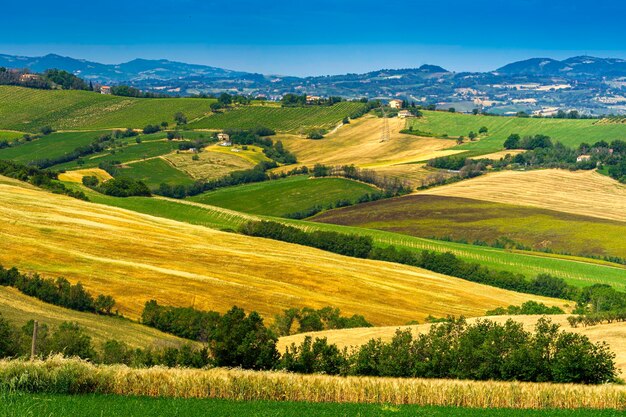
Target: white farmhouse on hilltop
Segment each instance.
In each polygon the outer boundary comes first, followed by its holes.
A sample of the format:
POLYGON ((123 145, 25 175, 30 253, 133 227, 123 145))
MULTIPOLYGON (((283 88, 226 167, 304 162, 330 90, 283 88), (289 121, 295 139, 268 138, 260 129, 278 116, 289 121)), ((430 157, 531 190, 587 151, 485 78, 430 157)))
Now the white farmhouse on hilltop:
POLYGON ((100 89, 100 93, 106 95, 110 95, 112 94, 111 87, 109 86, 101 86, 100 89))
POLYGON ((402 100, 394 99, 389 101, 389 107, 393 109, 400 109, 403 107, 403 103, 402 100))
POLYGON ((230 146, 233 144, 232 143, 228 134, 224 133, 218 133, 217 136, 218 140, 221 141, 220 146, 230 146))

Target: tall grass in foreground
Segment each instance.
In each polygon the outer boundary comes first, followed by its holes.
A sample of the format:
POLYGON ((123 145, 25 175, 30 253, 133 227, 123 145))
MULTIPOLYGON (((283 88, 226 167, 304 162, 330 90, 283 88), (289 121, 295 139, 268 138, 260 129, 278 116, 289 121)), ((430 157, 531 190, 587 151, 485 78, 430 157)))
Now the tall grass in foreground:
POLYGON ((259 372, 217 368, 208 370, 174 369, 166 368, 132 369, 125 366, 97 366, 84 361, 57 356, 42 360, 30 361, 16 360, 0 360, 0 391, 16 391, 36 393, 67 394, 98 393, 160 397, 213 398, 243 400, 414 404, 426 406, 452 406, 486 408, 587 408, 626 409, 626 387, 614 385, 588 386, 564 384, 488 382, 422 379, 405 379, 358 377, 335 377, 320 375, 301 375, 276 372, 259 372))

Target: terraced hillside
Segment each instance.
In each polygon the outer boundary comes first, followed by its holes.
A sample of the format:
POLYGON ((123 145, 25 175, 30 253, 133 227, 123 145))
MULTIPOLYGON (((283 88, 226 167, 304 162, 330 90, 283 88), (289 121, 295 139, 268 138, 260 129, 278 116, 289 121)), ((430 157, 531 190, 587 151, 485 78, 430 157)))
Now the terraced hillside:
POLYGON ((226 188, 198 195, 188 200, 248 213, 273 216, 283 216, 308 210, 316 206, 326 207, 341 201, 354 203, 363 195, 377 191, 374 187, 351 180, 340 178, 324 178, 314 179, 307 176, 296 176, 277 180, 226 188))
POLYGON ((561 301, 526 295, 484 286, 410 267, 382 262, 348 258, 305 247, 218 231, 47 193, 8 179, 2 179, 0 186, 0 263, 54 277, 62 275, 74 282, 81 280, 89 291, 114 295, 122 313, 136 319, 146 300, 157 299, 159 303, 225 311, 235 304, 248 310, 257 310, 267 318, 287 308, 304 306, 319 307, 331 305, 339 308, 346 314, 362 314, 376 325, 393 325, 424 317, 430 314, 439 316, 447 314, 477 316, 494 307, 516 304, 532 299, 562 306, 561 301))
POLYGON ((22 326, 32 319, 37 320, 53 329, 57 328, 62 323, 67 321, 76 323, 90 335, 97 344, 112 339, 123 341, 133 347, 141 347, 141 348, 172 345, 179 345, 190 342, 162 332, 153 328, 141 325, 122 318, 109 317, 67 309, 43 302, 23 294, 13 288, 0 287, 0 313, 6 319, 18 326, 22 326))
POLYGON ((541 118, 527 118, 486 116, 480 115, 476 116, 456 113, 424 111, 422 118, 412 119, 408 122, 414 129, 429 133, 437 136, 446 134, 452 137, 463 136, 467 137, 470 131, 477 133, 482 126, 488 127, 488 134, 475 142, 470 142, 453 149, 466 150, 474 154, 482 154, 494 152, 503 149, 503 143, 510 134, 516 133, 522 136, 541 134, 548 135, 555 141, 559 141, 570 147, 577 147, 581 142, 594 143, 601 140, 609 142, 618 139, 626 139, 626 125, 617 123, 602 123, 595 119, 580 120, 541 118))
POLYGON ((330 211, 315 216, 312 220, 321 222, 378 229, 422 237, 450 238, 456 241, 496 243, 496 241, 513 246, 517 243, 535 250, 549 249, 556 252, 592 256, 612 256, 626 258, 626 246, 623 239, 626 234, 626 222, 621 222, 532 207, 476 200, 465 198, 420 194, 362 204, 330 211))
POLYGON ((303 129, 317 128, 332 129, 346 117, 350 116, 364 107, 363 103, 341 102, 331 106, 287 107, 265 106, 246 106, 209 115, 193 122, 188 125, 194 129, 247 129, 262 126, 284 132, 297 132, 303 129))
POLYGON ((469 180, 423 191, 418 194, 429 195, 449 196, 543 208, 574 214, 611 220, 626 221, 626 185, 593 171, 571 171, 551 169, 527 171, 504 171, 492 173, 469 180))
MULTIPOLYGON (((291 343, 300 344, 304 337, 309 336, 323 338, 327 338, 329 343, 337 344, 339 348, 362 345, 373 339, 380 338, 385 341, 390 341, 397 329, 410 329, 415 335, 425 333, 429 331, 431 324, 421 324, 419 325, 345 329, 306 333, 283 337, 279 339, 279 351, 283 352, 291 343)), ((623 376, 626 372, 626 346, 623 342, 626 337, 626 327, 621 323, 615 323, 573 328, 567 323, 567 315, 547 316, 555 323, 561 325, 562 330, 579 333, 585 335, 593 342, 607 342, 612 350, 616 355, 616 367, 621 370, 623 376)), ((503 323, 510 319, 523 324, 526 330, 532 330, 540 316, 490 316, 485 318, 496 322, 503 323)), ((467 321, 471 323, 482 318, 474 318, 467 321)))
POLYGON ((214 101, 207 99, 180 98, 142 99, 104 95, 92 92, 68 90, 41 90, 9 86, 0 86, 0 129, 35 131, 43 126, 50 126, 56 129, 79 129, 142 128, 148 124, 158 124, 164 121, 174 124, 173 116, 177 112, 183 112, 190 120, 201 116, 210 111, 210 104, 214 101))

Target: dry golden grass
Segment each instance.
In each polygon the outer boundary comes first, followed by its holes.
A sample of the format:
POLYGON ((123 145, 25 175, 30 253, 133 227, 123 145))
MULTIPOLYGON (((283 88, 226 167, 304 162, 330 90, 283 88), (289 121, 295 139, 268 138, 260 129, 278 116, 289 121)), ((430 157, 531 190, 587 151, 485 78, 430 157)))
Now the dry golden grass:
POLYGON ((90 313, 80 312, 49 304, 23 294, 14 288, 0 287, 0 312, 4 318, 18 326, 22 326, 31 319, 47 324, 49 327, 56 328, 64 321, 76 322, 97 344, 112 339, 123 341, 133 347, 160 347, 172 345, 179 345, 190 342, 143 325, 121 318, 101 316, 90 313))
POLYGON ((248 160, 238 156, 235 152, 227 153, 207 151, 197 154, 199 159, 195 161, 192 158, 194 154, 190 153, 186 153, 170 154, 162 157, 169 163, 176 168, 184 172, 192 178, 206 180, 216 179, 224 176, 233 171, 249 169, 255 165, 248 160))
MULTIPOLYGON (((415 334, 426 333, 430 330, 431 324, 422 324, 410 326, 395 326, 333 330, 292 335, 283 337, 279 339, 278 347, 280 352, 284 352, 285 348, 293 343, 300 344, 305 336, 320 337, 326 337, 330 343, 338 344, 339 348, 363 345, 372 339, 380 338, 385 341, 390 341, 397 329, 405 330, 410 329, 415 334)), ((553 315, 548 316, 553 322, 561 325, 563 330, 575 332, 588 336, 592 342, 606 341, 610 346, 611 350, 616 354, 616 364, 622 373, 622 377, 626 376, 626 323, 616 323, 573 328, 567 322, 568 315, 553 315)), ((536 323, 541 316, 497 316, 469 319, 470 324, 476 320, 485 318, 503 324, 507 319, 512 319, 523 324, 526 330, 533 330, 536 323)))
POLYGON ((507 156, 507 155, 511 155, 514 156, 519 154, 525 152, 525 150, 517 149, 510 149, 508 150, 504 150, 487 154, 471 157, 469 158, 472 159, 490 159, 498 161, 499 160, 507 156))
POLYGON ((593 171, 571 171, 552 169, 545 170, 521 171, 504 171, 492 173, 469 180, 427 190, 419 193, 435 195, 461 197, 496 202, 537 207, 612 220, 626 221, 626 185, 593 171))
POLYGON ((78 170, 68 171, 59 175, 59 180, 64 181, 70 182, 81 183, 84 176, 94 176, 101 182, 107 181, 113 177, 107 172, 101 169, 97 168, 93 168, 91 169, 84 169, 78 170))
POLYGON ((295 153, 300 163, 307 165, 318 163, 333 165, 351 164, 370 167, 391 165, 403 163, 423 161, 436 157, 448 155, 465 151, 445 150, 456 145, 454 140, 439 139, 413 136, 399 133, 405 126, 405 120, 395 118, 389 119, 390 139, 386 142, 381 142, 381 136, 383 119, 367 116, 344 126, 320 140, 312 140, 293 135, 279 135, 276 140, 282 140, 286 148, 295 153))
POLYGON ((69 387, 75 387, 81 393, 90 393, 147 396, 154 397, 215 398, 243 401, 273 400, 278 401, 334 402, 405 404, 416 404, 426 406, 449 406, 481 408, 551 409, 558 408, 616 409, 621 410, 626 407, 626 387, 618 385, 591 386, 567 384, 462 381, 458 380, 379 378, 367 377, 343 377, 319 375, 302 375, 279 372, 260 372, 221 368, 205 370, 156 368, 140 369, 131 369, 125 366, 98 366, 75 359, 64 359, 58 356, 42 361, 0 360, 0 379, 17 391, 66 393, 69 387))
POLYGON ((345 314, 362 314, 376 325, 392 325, 423 318, 429 314, 440 316, 448 314, 478 316, 495 307, 521 303, 533 299, 552 305, 563 305, 561 301, 507 291, 397 264, 350 258, 310 248, 264 239, 223 232, 82 201, 17 185, 6 179, 0 187, 0 263, 27 271, 35 271, 49 277, 64 276, 72 282, 82 281, 88 290, 114 296, 123 314, 133 318, 138 317, 146 300, 155 299, 164 304, 226 311, 235 304, 249 310, 257 310, 267 318, 287 308, 308 306, 319 308, 325 306, 339 307, 345 314))

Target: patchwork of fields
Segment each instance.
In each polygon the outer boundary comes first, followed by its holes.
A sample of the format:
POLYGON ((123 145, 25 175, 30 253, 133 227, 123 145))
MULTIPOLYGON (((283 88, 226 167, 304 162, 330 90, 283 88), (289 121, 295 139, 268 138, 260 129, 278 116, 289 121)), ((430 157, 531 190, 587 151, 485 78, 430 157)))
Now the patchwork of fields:
POLYGON ((550 136, 554 142, 559 141, 570 147, 576 147, 583 142, 592 144, 598 141, 603 140, 610 142, 617 139, 626 140, 626 125, 599 123, 598 120, 590 119, 572 120, 568 119, 503 117, 478 115, 478 116, 437 111, 424 111, 422 118, 412 119, 408 122, 414 129, 440 136, 445 134, 451 137, 463 136, 467 137, 470 131, 477 133, 480 128, 484 126, 489 129, 487 136, 475 142, 470 142, 454 148, 454 149, 470 151, 470 155, 476 155, 490 153, 501 150, 506 139, 512 132, 523 136, 542 134, 550 136))
POLYGON ((562 306, 564 302, 480 285, 415 268, 389 263, 344 257, 315 249, 268 240, 221 232, 47 193, 5 178, 0 186, 0 221, 6 226, 0 230, 0 263, 17 267, 24 271, 36 271, 47 277, 64 276, 73 282, 81 280, 89 291, 113 295, 122 313, 136 319, 146 301, 152 299, 167 305, 187 306, 224 312, 235 304, 248 310, 257 310, 267 318, 287 308, 308 306, 317 308, 333 305, 346 314, 362 314, 374 324, 387 325, 422 319, 430 314, 440 316, 448 314, 477 316, 494 307, 522 303, 531 299, 562 306))
POLYGON ((317 128, 332 129, 345 118, 364 108, 363 103, 341 102, 331 106, 287 107, 265 106, 247 106, 212 114, 190 123, 189 127, 195 129, 248 129, 262 126, 283 132, 298 132, 302 129, 317 128))

